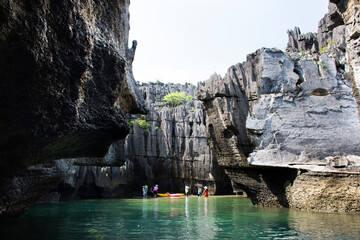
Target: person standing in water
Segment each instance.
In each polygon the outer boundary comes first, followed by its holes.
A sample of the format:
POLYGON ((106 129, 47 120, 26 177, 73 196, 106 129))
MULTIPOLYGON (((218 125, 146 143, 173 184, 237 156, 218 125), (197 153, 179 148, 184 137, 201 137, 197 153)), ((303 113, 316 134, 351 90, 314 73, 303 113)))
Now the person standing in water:
POLYGON ((148 185, 144 185, 146 186, 143 186, 143 196, 146 197, 148 196, 148 185))
POLYGON ((142 186, 142 189, 143 197, 146 197, 147 195, 147 193, 146 186, 142 186))
POLYGON ((197 195, 198 193, 198 197, 200 197, 202 193, 202 190, 200 186, 198 189, 197 195))
POLYGON ((208 189, 206 185, 204 188, 204 197, 208 197, 208 189))
POLYGON ((188 196, 190 187, 186 185, 185 188, 185 195, 188 196))
POLYGON ((153 190, 154 196, 155 197, 157 197, 158 187, 158 185, 156 184, 153 190))

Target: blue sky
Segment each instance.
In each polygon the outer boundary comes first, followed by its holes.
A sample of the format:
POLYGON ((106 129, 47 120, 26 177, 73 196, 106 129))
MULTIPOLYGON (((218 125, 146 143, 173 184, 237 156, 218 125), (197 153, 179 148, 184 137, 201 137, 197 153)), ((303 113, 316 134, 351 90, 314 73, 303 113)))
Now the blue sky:
POLYGON ((317 32, 318 23, 327 11, 328 0, 223 0, 131 0, 130 9, 130 42, 136 38, 138 44, 133 67, 135 79, 142 82, 155 81, 184 83, 189 82, 193 83, 206 80, 215 72, 223 76, 231 65, 245 61, 247 55, 262 47, 276 47, 284 51, 288 40, 287 30, 299 26, 302 32, 317 32))

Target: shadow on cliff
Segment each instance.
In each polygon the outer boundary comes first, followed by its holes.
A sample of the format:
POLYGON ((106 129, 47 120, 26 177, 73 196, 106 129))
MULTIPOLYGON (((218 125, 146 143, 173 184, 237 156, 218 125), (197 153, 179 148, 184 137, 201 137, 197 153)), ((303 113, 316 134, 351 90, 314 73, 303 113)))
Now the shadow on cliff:
POLYGON ((227 169, 227 173, 231 175, 236 175, 236 179, 239 179, 232 185, 234 186, 246 192, 246 193, 251 200, 253 204, 263 206, 271 207, 276 206, 289 207, 289 203, 286 197, 286 187, 294 181, 297 175, 297 170, 295 169, 282 168, 276 167, 277 168, 270 167, 266 168, 256 168, 232 169, 234 170, 227 169))

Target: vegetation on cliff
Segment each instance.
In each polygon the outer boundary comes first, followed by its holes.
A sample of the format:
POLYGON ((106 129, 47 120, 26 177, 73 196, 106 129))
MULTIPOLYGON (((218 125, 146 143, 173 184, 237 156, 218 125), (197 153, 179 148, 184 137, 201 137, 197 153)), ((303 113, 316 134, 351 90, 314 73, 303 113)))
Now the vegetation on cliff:
POLYGON ((146 134, 149 132, 150 124, 144 119, 145 117, 145 115, 142 115, 142 116, 129 122, 129 126, 132 127, 136 121, 138 123, 139 127, 143 129, 145 135, 146 134))
POLYGON ((180 105, 187 101, 191 101, 193 100, 193 96, 187 95, 186 92, 182 92, 176 91, 177 92, 173 92, 166 95, 163 99, 167 105, 172 106, 170 107, 175 107, 180 105))

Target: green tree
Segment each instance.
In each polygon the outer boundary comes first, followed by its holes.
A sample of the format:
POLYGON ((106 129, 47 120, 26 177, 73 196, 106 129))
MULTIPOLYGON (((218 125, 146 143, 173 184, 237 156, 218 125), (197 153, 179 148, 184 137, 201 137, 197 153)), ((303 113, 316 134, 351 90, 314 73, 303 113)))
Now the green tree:
POLYGON ((187 95, 185 99, 187 101, 192 101, 193 100, 193 96, 189 95, 187 95))
POLYGON ((164 100, 166 104, 172 107, 174 107, 178 106, 182 104, 186 101, 190 101, 193 100, 193 97, 185 94, 187 93, 185 92, 181 92, 177 91, 175 92, 167 94, 169 95, 164 96, 163 100, 164 100))

